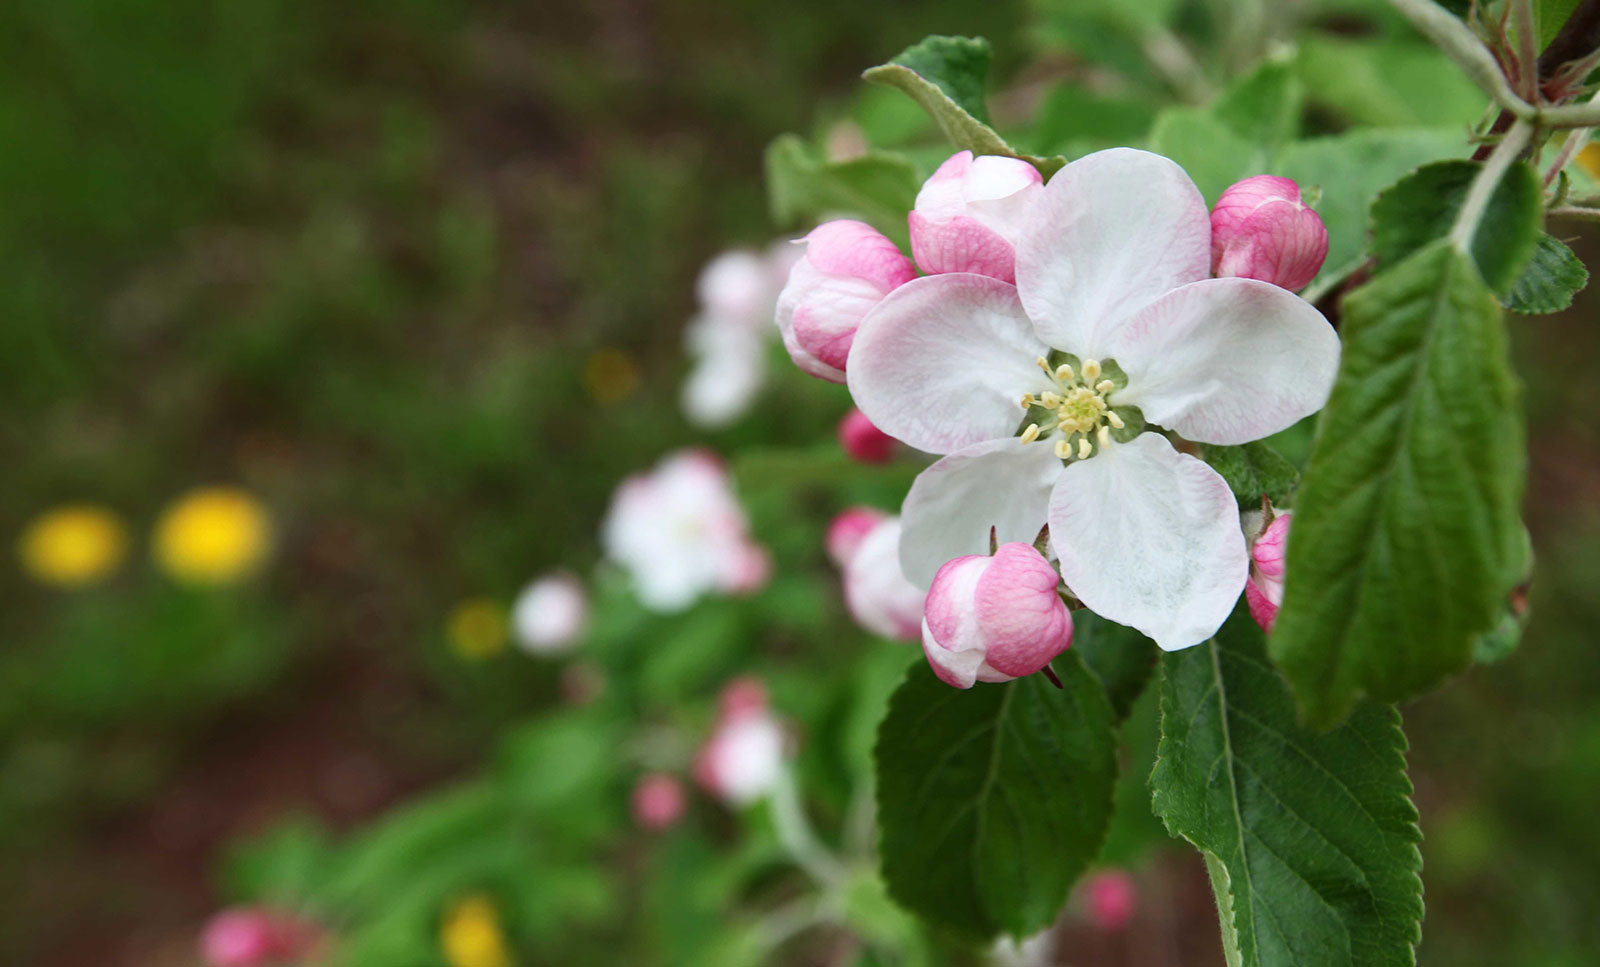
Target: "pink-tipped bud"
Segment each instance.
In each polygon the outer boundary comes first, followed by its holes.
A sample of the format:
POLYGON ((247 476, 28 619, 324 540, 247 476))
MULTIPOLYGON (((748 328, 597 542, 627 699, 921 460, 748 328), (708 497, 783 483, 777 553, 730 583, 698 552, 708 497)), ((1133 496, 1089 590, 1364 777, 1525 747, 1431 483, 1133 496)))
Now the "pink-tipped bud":
POLYGON ((888 462, 893 456, 896 440, 879 430, 858 408, 852 408, 841 421, 838 427, 838 437, 841 445, 848 456, 861 463, 875 464, 888 462))
POLYGON ((974 272, 1009 282, 1015 282, 1015 241, 1032 202, 1043 181, 1036 167, 1020 159, 987 155, 974 158, 970 151, 962 151, 948 158, 920 190, 908 220, 913 253, 918 265, 927 273, 974 272))
POLYGON ((1047 559, 1029 544, 1015 542, 1001 545, 993 556, 971 555, 953 559, 940 568, 927 595, 922 630, 923 650, 938 678, 957 688, 970 688, 976 681, 1001 682, 1036 673, 1071 645, 1073 630, 1071 617, 1057 591, 1058 575, 1047 559))
POLYGON ((693 777, 709 793, 733 805, 743 805, 771 793, 781 776, 784 759, 784 737, 782 725, 768 708, 765 688, 754 679, 742 678, 729 683, 719 698, 719 714, 711 734, 697 755, 692 770, 693 777))
POLYGON ((566 651, 576 644, 586 629, 588 617, 588 604, 586 592, 578 579, 566 573, 555 573, 535 580, 520 593, 512 608, 512 624, 518 641, 526 651, 536 654, 558 654, 566 651))
POLYGON ((825 540, 828 555, 836 566, 843 568, 854 554, 863 539, 874 527, 888 516, 881 511, 866 507, 852 507, 835 516, 829 525, 825 540))
POLYGON ((1282 512, 1276 516, 1255 541, 1251 549, 1251 562, 1245 590, 1247 605, 1254 620, 1267 632, 1271 631, 1283 599, 1286 568, 1285 554, 1292 512, 1282 512))
POLYGON ((843 580, 846 603, 851 614, 860 626, 878 635, 904 641, 915 641, 920 633, 923 611, 924 592, 905 577, 899 559, 901 524, 898 517, 883 518, 864 535, 844 565, 843 580))
POLYGON ((1137 909, 1137 888, 1132 876, 1121 870, 1107 870, 1088 877, 1084 885, 1090 918, 1099 930, 1109 933, 1119 932, 1127 928, 1133 919, 1137 909))
POLYGON ((686 806, 686 796, 682 785, 677 778, 669 774, 657 772, 649 774, 641 778, 635 786, 631 798, 632 813, 637 823, 645 829, 657 831, 671 827, 682 817, 686 806))
POLYGON ((288 914, 258 907, 239 907, 222 911, 211 918, 204 927, 199 942, 201 958, 206 967, 263 967, 296 961, 316 948, 320 934, 315 927, 288 914))
POLYGON ((917 276, 914 267, 893 242, 863 222, 837 219, 820 225, 804 238, 805 254, 793 266, 777 304, 776 321, 789 355, 802 370, 823 379, 842 383, 849 350, 861 321, 889 292, 917 276))
POLYGON ((1241 277, 1265 281, 1293 291, 1301 289, 1317 275, 1329 249, 1327 232, 1321 218, 1303 203, 1298 184, 1289 178, 1261 175, 1247 178, 1229 187, 1219 199, 1211 215, 1213 273, 1218 277, 1241 277))

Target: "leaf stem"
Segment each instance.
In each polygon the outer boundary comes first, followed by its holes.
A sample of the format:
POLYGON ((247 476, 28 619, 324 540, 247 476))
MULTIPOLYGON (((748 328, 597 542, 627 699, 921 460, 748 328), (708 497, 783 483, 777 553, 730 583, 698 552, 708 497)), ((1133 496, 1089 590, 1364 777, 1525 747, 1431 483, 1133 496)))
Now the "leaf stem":
POLYGON ((1453 245, 1463 252, 1469 252, 1480 223, 1496 188, 1511 165, 1519 158, 1533 137, 1534 124, 1525 118, 1519 118, 1496 146, 1471 184, 1459 215, 1449 236, 1453 245))
MULTIPOLYGON (((1544 176, 1543 183, 1547 188, 1565 168, 1588 141, 1592 132, 1592 127, 1581 127, 1571 130, 1558 155, 1544 176)), ((1600 90, 1586 104, 1593 105, 1600 103, 1600 90)))
POLYGON ((1537 114, 1539 110, 1512 90, 1499 64, 1491 53, 1466 24, 1432 0, 1390 0, 1390 4, 1420 32, 1444 52, 1478 86, 1505 109, 1521 119, 1537 114))
POLYGON ((785 768, 771 796, 772 815, 778 839, 795 863, 820 885, 828 887, 839 882, 844 874, 840 862, 824 848, 809 824, 800 801, 792 770, 785 768))

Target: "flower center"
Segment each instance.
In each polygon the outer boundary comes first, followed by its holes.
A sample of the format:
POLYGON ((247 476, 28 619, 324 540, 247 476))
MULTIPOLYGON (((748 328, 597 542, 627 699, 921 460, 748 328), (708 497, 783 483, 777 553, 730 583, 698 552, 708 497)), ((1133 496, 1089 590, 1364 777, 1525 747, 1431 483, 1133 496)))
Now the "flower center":
POLYGON ((1127 383, 1114 361, 1082 360, 1061 353, 1055 366, 1043 356, 1035 360, 1056 387, 1040 394, 1026 393, 1019 402, 1025 412, 1024 425, 1019 434, 1024 444, 1053 437, 1056 456, 1063 460, 1088 458, 1108 445, 1115 433, 1129 428, 1128 416, 1133 416, 1142 426, 1142 419, 1132 407, 1113 407, 1112 396, 1127 383))

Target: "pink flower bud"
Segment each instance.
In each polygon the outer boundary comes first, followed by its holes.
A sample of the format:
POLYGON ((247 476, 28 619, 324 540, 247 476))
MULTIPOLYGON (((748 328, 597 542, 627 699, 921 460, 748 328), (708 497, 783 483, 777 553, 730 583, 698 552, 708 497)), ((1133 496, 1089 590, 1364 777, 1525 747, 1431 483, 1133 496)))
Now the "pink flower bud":
POLYGON ((908 219, 913 253, 918 265, 927 273, 974 272, 1009 282, 1015 282, 1015 241, 1023 219, 1043 180, 1035 166, 1019 159, 987 155, 974 158, 970 151, 962 151, 947 159, 921 189, 908 219))
POLYGON ((201 958, 206 967, 266 967, 295 960, 310 953, 318 943, 320 933, 311 924, 302 922, 287 914, 258 907, 239 907, 222 911, 211 918, 204 927, 199 942, 201 958))
POLYGON ((1071 645, 1073 629, 1070 615, 1057 592, 1058 574, 1048 561, 1029 544, 1015 542, 1001 545, 993 556, 971 555, 954 559, 941 566, 927 595, 922 630, 923 650, 939 679, 957 688, 970 688, 976 681, 1001 682, 1036 673, 1071 645))
POLYGON ((869 631, 885 637, 907 641, 916 641, 921 627, 924 593, 904 576, 899 559, 901 525, 898 516, 882 520, 864 535, 844 566, 843 579, 846 604, 855 621, 869 631))
POLYGON ((862 222, 836 219, 815 228, 805 239, 806 253, 794 264, 777 304, 776 318, 785 347, 798 367, 815 376, 842 384, 849 350, 861 320, 892 290, 916 277, 915 268, 892 241, 862 222))
POLYGON ((765 690, 759 683, 749 679, 736 679, 724 691, 720 699, 719 716, 711 734, 697 756, 692 769, 696 781, 709 793, 733 805, 743 805, 767 795, 776 785, 782 773, 784 754, 784 729, 767 708, 765 690))
POLYGON ((1118 870, 1107 870, 1088 877, 1084 885, 1091 919, 1097 928, 1105 932, 1121 932, 1131 923, 1137 908, 1137 889, 1134 879, 1128 873, 1118 870))
POLYGON ((659 831, 674 825, 683 815, 686 805, 686 798, 682 785, 677 778, 669 774, 657 772, 649 774, 641 778, 634 788, 631 801, 633 815, 637 823, 645 829, 659 831))
POLYGON ((1320 217, 1302 203, 1299 187, 1292 179, 1262 175, 1247 178, 1229 187, 1219 199, 1211 215, 1213 273, 1218 277, 1243 277, 1269 282, 1290 290, 1300 290, 1316 276, 1328 252, 1328 235, 1320 217))
POLYGON ((1276 516, 1255 541, 1251 550, 1251 562, 1245 590, 1247 604, 1254 620, 1267 632, 1271 631, 1283 599, 1286 568, 1285 554, 1292 512, 1282 512, 1276 516))
POLYGON ((765 586, 771 578, 773 565, 770 553, 762 546, 746 540, 735 546, 724 562, 724 572, 722 578, 722 588, 731 594, 742 595, 752 594, 765 586))
POLYGON ((571 648, 582 635, 587 625, 588 613, 587 597, 582 585, 574 576, 558 572, 533 581, 518 596, 512 608, 512 623, 518 641, 526 651, 537 654, 558 654, 571 648))
POLYGON ((826 547, 830 558, 837 567, 844 568, 867 534, 888 516, 881 511, 866 507, 853 507, 840 513, 830 522, 825 539, 826 547))
POLYGON ((888 462, 892 458, 896 441, 880 430, 858 409, 852 408, 841 421, 838 427, 838 438, 845 453, 858 462, 872 464, 888 462))

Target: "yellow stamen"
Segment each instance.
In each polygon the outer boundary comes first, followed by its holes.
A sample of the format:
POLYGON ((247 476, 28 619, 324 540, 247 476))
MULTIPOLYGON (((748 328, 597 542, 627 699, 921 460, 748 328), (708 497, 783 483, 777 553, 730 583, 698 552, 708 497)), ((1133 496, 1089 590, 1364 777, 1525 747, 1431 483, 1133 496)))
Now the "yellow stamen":
POLYGON ((1036 423, 1031 423, 1024 431, 1021 436, 1021 440, 1024 444, 1033 442, 1038 439, 1040 432, 1040 426, 1036 423))
POLYGON ((1108 447, 1110 442, 1110 428, 1106 426, 1101 426, 1097 434, 1097 438, 1099 445, 1102 450, 1108 447))
POLYGON ((1078 442, 1078 455, 1080 459, 1086 459, 1091 455, 1092 449, 1090 442, 1087 438, 1080 438, 1078 442))
POLYGON ((1102 395, 1109 394, 1116 388, 1114 383, 1109 380, 1103 380, 1096 384, 1095 390, 1102 395))
POLYGON ((1058 459, 1067 460, 1070 456, 1070 448, 1067 439, 1057 439, 1054 449, 1055 454, 1058 459))
POLYGON ((1106 419, 1112 428, 1121 429, 1125 428, 1125 423, 1119 415, 1114 411, 1109 411, 1106 415, 1106 419))
POLYGON ((1036 357, 1036 364, 1048 375, 1053 375, 1052 370, 1048 363, 1047 359, 1043 356, 1036 357))
POLYGON ((1064 402, 1064 398, 1058 394, 1048 391, 1041 394, 1040 401, 1048 408, 1057 408, 1064 402))
POLYGON ((1098 380, 1102 374, 1102 370, 1100 362, 1094 359, 1088 359, 1083 362, 1082 367, 1083 376, 1086 382, 1092 383, 1098 380))
POLYGON ((1055 374, 1056 379, 1062 382, 1071 382, 1075 379, 1074 372, 1071 366, 1067 364, 1063 364, 1056 369, 1055 374))
POLYGON ((1025 393, 1020 402, 1021 407, 1025 410, 1031 408, 1037 401, 1033 393, 1025 393))

